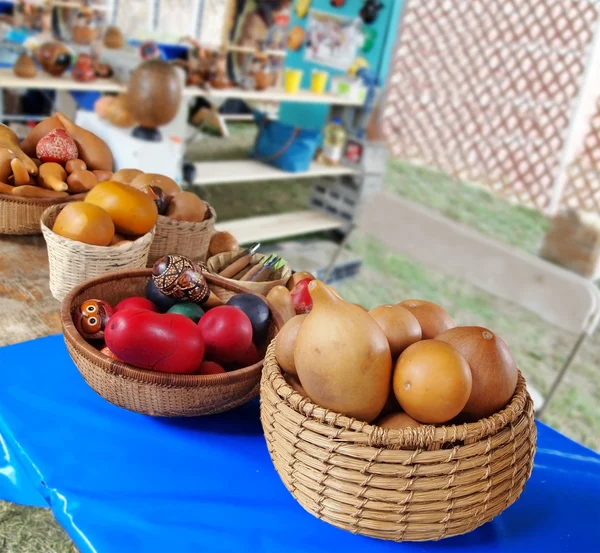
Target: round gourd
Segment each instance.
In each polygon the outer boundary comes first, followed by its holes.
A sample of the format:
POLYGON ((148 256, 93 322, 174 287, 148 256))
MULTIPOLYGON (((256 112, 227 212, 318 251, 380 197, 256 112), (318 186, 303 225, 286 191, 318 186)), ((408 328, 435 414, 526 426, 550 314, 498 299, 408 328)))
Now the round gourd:
POLYGON ((456 327, 456 323, 448 313, 443 308, 436 304, 425 300, 410 299, 402 302, 399 305, 411 312, 416 318, 421 326, 423 339, 432 339, 448 329, 456 327))
POLYGON ((115 232, 115 228, 112 220, 109 214, 101 208, 95 205, 81 201, 67 204, 58 215, 52 228, 53 232, 63 237, 92 245, 101 246, 107 246, 110 244, 115 232))
POLYGON ((393 375, 393 389, 400 406, 411 417, 419 422, 434 424, 444 423, 456 417, 464 408, 470 396, 472 385, 472 376, 470 368, 463 356, 452 346, 444 342, 430 339, 411 344, 400 356, 396 364, 393 375))
POLYGON ((121 234, 128 236, 145 234, 153 228, 158 218, 158 211, 156 205, 151 197, 132 187, 124 184, 111 181, 105 181, 95 186, 86 196, 85 203, 96 205, 107 211, 114 223, 116 230, 121 234))
POLYGON ((375 320, 382 329, 388 340, 392 356, 396 357, 410 345, 420 340, 422 336, 421 327, 417 319, 411 312, 399 305, 382 305, 372 309, 368 312, 375 320))
POLYGON ((137 122, 143 127, 152 128, 168 124, 176 115, 182 98, 182 83, 174 66, 167 62, 156 59, 143 62, 134 70, 129 79, 126 96, 127 100, 127 108, 137 122))
POLYGON ((136 188, 142 189, 148 186, 156 186, 162 189, 167 196, 173 196, 180 193, 181 189, 175 181, 167 176, 153 173, 139 173, 127 183, 136 188))
POLYGON ((182 192, 172 197, 167 210, 166 215, 171 218, 178 221, 201 222, 205 220, 208 208, 207 204, 195 194, 191 192, 182 192))
POLYGON ((130 184, 135 178, 144 173, 137 169, 123 168, 125 169, 121 169, 114 173, 111 180, 114 182, 117 182, 125 184, 130 184))

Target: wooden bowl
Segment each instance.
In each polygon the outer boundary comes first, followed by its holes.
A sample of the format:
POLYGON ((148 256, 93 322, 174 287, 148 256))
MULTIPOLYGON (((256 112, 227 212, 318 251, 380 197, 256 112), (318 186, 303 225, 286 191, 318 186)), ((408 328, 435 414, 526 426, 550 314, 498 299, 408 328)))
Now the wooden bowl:
MULTIPOLYGON (((208 375, 184 375, 156 372, 137 368, 105 356, 81 336, 74 326, 73 313, 84 300, 96 298, 108 301, 112 306, 127 297, 144 295, 145 286, 152 273, 151 269, 123 270, 86 281, 74 288, 61 304, 61 321, 66 345, 72 359, 86 381, 95 391, 109 402, 129 410, 148 415, 171 417, 186 417, 207 415, 230 410, 249 401, 258 395, 263 361, 241 369, 222 374, 208 375)), ((247 291, 216 276, 206 274, 206 280, 217 296, 220 290, 239 293, 247 291)), ((276 335, 283 323, 273 309, 267 342, 276 335)))

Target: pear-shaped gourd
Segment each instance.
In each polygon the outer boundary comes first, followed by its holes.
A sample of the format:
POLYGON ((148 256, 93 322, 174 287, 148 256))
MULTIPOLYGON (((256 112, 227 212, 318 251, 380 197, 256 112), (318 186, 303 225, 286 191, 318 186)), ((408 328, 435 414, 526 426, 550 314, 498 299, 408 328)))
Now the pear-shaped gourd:
POLYGON ((322 281, 314 280, 307 285, 313 301, 313 309, 304 321, 298 334, 294 351, 294 359, 298 377, 311 400, 323 407, 368 422, 373 421, 381 412, 388 398, 391 379, 392 359, 387 339, 380 327, 368 313, 336 296, 322 281))
POLYGON ((37 69, 35 64, 31 56, 26 53, 22 53, 16 61, 13 67, 13 70, 16 75, 22 78, 34 78, 37 74, 37 69))

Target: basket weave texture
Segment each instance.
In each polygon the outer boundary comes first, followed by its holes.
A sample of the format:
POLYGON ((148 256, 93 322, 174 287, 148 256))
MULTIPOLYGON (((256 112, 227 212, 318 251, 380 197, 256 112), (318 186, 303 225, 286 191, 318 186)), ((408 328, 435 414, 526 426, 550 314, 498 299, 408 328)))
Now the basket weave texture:
POLYGON ((194 261, 205 261, 207 256, 211 238, 215 231, 214 226, 216 219, 216 212, 210 205, 208 211, 210 217, 201 222, 194 222, 178 221, 166 216, 159 215, 150 251, 147 266, 151 267, 159 259, 166 255, 177 254, 187 257, 194 261))
POLYGON ((502 411, 478 422, 455 426, 423 426, 417 429, 396 430, 380 428, 319 407, 290 387, 284 379, 275 358, 273 341, 267 351, 261 384, 261 419, 269 451, 275 467, 286 487, 307 511, 330 524, 352 532, 386 540, 403 541, 435 540, 468 532, 491 520, 518 499, 531 473, 535 451, 536 433, 532 401, 527 392, 524 378, 520 375, 515 393, 509 405, 502 411))
POLYGON ((50 290, 54 298, 60 301, 69 293, 74 286, 91 278, 109 272, 127 268, 142 268, 146 267, 149 252, 153 237, 154 230, 131 242, 115 246, 106 247, 90 245, 62 237, 50 230, 64 205, 54 205, 43 212, 41 223, 41 228, 47 245, 49 262, 50 290))
POLYGON ((25 235, 38 235, 42 233, 40 226, 40 220, 44 211, 51 206, 56 205, 61 205, 73 201, 81 200, 85 198, 85 194, 79 194, 63 198, 30 198, 7 195, 0 195, 0 234, 25 235))
MULTIPOLYGON (((289 266, 286 265, 280 269, 276 275, 277 279, 264 282, 248 282, 231 279, 222 279, 228 282, 235 284, 255 293, 266 296, 273 287, 280 285, 285 285, 288 280, 291 276, 292 272, 289 266)), ((207 262, 208 270, 212 273, 217 274, 228 264, 230 260, 238 254, 238 252, 224 252, 211 257, 207 262)), ((252 261, 256 261, 265 257, 265 254, 257 253, 252 256, 252 261)))
MULTIPOLYGON (((114 305, 123 299, 133 296, 143 296, 146 284, 152 273, 151 269, 122 271, 94 278, 74 288, 61 305, 61 319, 65 342, 70 355, 78 369, 90 387, 109 402, 129 410, 148 415, 171 417, 187 417, 214 414, 232 409, 253 399, 258 395, 263 361, 251 366, 223 374, 207 375, 186 375, 162 373, 139 369, 104 356, 81 336, 75 328, 72 313, 84 300, 96 298, 105 300, 114 305)), ((206 280, 213 291, 217 285, 237 293, 245 291, 211 275, 206 275, 206 280)), ((282 325, 281 319, 272 311, 269 339, 274 337, 282 325)))

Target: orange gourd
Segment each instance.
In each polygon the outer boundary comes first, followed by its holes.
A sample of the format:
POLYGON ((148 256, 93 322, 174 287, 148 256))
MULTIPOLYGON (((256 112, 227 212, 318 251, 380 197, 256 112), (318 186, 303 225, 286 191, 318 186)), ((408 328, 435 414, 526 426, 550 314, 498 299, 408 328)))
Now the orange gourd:
POLYGON ((328 286, 318 280, 314 280, 307 285, 313 301, 313 309, 301 325, 294 350, 295 367, 300 381, 310 398, 321 406, 367 422, 373 421, 381 412, 387 400, 390 388, 392 359, 386 336, 372 317, 360 308, 337 297, 328 286))
POLYGON ((101 246, 108 246, 111 242, 113 238, 115 230, 113 222, 109 214, 98 206, 81 201, 77 202, 68 203, 57 216, 52 229, 55 233, 66 238, 92 245, 101 246))
POLYGON ((434 424, 444 423, 456 417, 464 408, 470 396, 472 385, 472 374, 466 360, 453 346, 441 341, 428 339, 412 344, 400 356, 394 369, 393 382, 394 393, 402 409, 410 416, 419 422, 434 424))
POLYGON ((85 202, 98 206, 107 211, 114 223, 117 232, 126 236, 142 235, 150 231, 156 223, 158 216, 158 211, 156 205, 150 196, 128 185, 111 181, 106 181, 98 184, 87 194, 85 202))
POLYGON ((448 329, 456 327, 456 323, 448 313, 443 308, 436 304, 425 300, 410 299, 402 302, 399 305, 411 312, 416 318, 421 326, 423 339, 432 339, 448 329))

